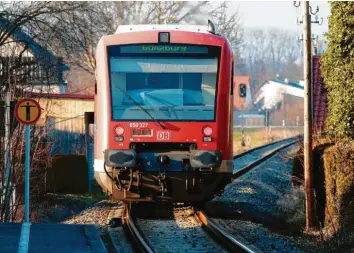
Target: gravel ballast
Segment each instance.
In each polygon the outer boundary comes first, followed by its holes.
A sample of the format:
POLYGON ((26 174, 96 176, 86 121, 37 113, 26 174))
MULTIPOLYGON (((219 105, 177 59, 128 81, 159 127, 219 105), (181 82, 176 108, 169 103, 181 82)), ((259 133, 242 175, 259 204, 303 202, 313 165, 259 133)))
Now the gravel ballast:
POLYGON ((110 252, 115 252, 126 253, 135 252, 129 240, 125 234, 122 226, 114 228, 110 228, 108 225, 110 218, 120 216, 122 213, 124 207, 122 203, 120 202, 104 200, 97 203, 67 220, 63 221, 63 223, 68 224, 94 224, 100 232, 103 241, 109 253, 110 252))
POLYGON ((150 244, 156 252, 168 252, 172 253, 177 252, 193 252, 204 253, 208 252, 212 253, 217 252, 228 252, 210 238, 203 230, 200 223, 199 223, 194 216, 194 212, 192 208, 176 208, 174 211, 174 219, 167 219, 161 220, 153 219, 137 219, 137 224, 150 244))
POLYGON ((70 218, 62 222, 62 223, 69 224, 93 224, 99 226, 103 226, 107 225, 110 212, 113 210, 111 209, 117 209, 122 208, 122 204, 119 202, 111 201, 107 200, 103 200, 94 204, 94 205, 90 207, 70 218))
MULTIPOLYGON (((303 204, 304 198, 303 191, 293 189, 291 179, 292 162, 297 150, 296 145, 292 145, 237 179, 226 187, 223 195, 207 203, 206 210, 225 230, 236 237, 241 237, 254 246, 264 252, 307 252, 300 249, 304 240, 296 236, 288 236, 282 232, 289 230, 301 230, 303 223, 303 209, 299 208, 303 204)), ((223 248, 209 237, 202 228, 200 223, 195 219, 193 209, 189 207, 179 207, 174 209, 173 218, 169 219, 149 219, 137 218, 137 224, 146 238, 157 252, 225 252, 223 248)), ((120 202, 102 201, 63 222, 69 224, 96 224, 103 235, 109 232, 111 240, 114 241, 118 252, 132 252, 131 245, 124 233, 122 227, 112 229, 107 227, 108 218, 112 210, 123 208, 120 202)), ((254 156, 250 156, 242 161, 235 160, 235 168, 240 168, 258 158, 254 156)), ((268 150, 276 148, 270 146, 268 150)))
POLYGON ((293 190, 291 178, 292 162, 297 150, 297 145, 291 145, 244 175, 238 178, 225 188, 223 195, 209 202, 206 206, 207 212, 216 218, 221 216, 224 220, 216 219, 227 231, 236 236, 240 236, 257 248, 265 252, 304 252, 298 245, 302 245, 302 239, 279 233, 290 230, 289 224, 294 225, 291 229, 301 229, 303 218, 301 215, 303 208, 298 208, 303 205, 304 197, 302 190, 293 190))
POLYGON ((288 140, 280 141, 280 142, 266 146, 243 155, 234 159, 234 172, 236 172, 253 162, 268 154, 280 146, 286 144, 286 143, 290 143, 294 141, 294 139, 290 139, 288 140))

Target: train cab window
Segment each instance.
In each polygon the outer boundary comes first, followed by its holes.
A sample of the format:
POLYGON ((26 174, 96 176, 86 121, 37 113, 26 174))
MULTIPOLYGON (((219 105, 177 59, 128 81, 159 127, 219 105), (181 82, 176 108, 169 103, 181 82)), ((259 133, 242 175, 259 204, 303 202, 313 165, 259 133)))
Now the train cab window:
POLYGON ((202 84, 203 86, 203 78, 202 80, 203 75, 200 73, 187 73, 183 74, 183 81, 184 97, 183 95, 185 105, 203 105, 204 102, 202 93, 203 91, 202 84))
POLYGON ((136 105, 137 103, 142 107, 157 120, 174 121, 215 121, 215 116, 218 64, 218 57, 213 55, 200 57, 193 55, 184 55, 184 57, 177 57, 173 55, 140 55, 123 56, 119 55, 110 58, 110 76, 112 107, 112 116, 113 120, 151 120, 151 117, 143 110, 136 105))
POLYGON ((183 85, 185 89, 200 91, 201 91, 202 79, 202 74, 200 73, 186 73, 184 74, 183 75, 183 85))
POLYGON ((147 75, 148 76, 147 81, 148 88, 153 89, 178 89, 179 87, 179 74, 177 73, 152 73, 147 75))
POLYGON ((127 86, 126 89, 127 91, 134 90, 142 89, 146 88, 146 74, 142 73, 127 73, 126 76, 126 83, 127 83, 131 84, 127 86))

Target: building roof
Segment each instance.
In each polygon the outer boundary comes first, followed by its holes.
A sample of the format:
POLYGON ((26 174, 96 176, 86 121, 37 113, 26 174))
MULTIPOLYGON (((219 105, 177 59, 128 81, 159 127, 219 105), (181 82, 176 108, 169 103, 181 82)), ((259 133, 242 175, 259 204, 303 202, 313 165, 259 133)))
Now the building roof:
MULTIPOLYGON (((273 80, 269 80, 271 81, 280 83, 286 85, 301 89, 304 89, 304 87, 296 83, 290 82, 285 82, 284 80, 276 79, 271 79, 273 80)), ((268 82, 267 80, 265 83, 268 82)))
MULTIPOLYGON (((45 49, 37 42, 21 29, 19 28, 14 30, 12 34, 16 41, 22 42, 29 46, 28 47, 38 59, 41 63, 42 62, 48 61, 58 63, 61 65, 59 67, 58 65, 59 70, 65 71, 71 69, 65 64, 60 64, 62 62, 61 59, 53 55, 52 53, 45 49)), ((0 17, 0 29, 7 29, 11 26, 9 21, 2 17, 0 17)))
POLYGON ((283 80, 275 79, 264 82, 257 92, 254 97, 254 103, 256 107, 262 110, 265 109, 272 109, 276 107, 279 102, 281 102, 286 94, 292 96, 298 97, 303 99, 304 93, 304 87, 296 83, 291 82, 287 82, 283 80))
POLYGON ((77 94, 58 94, 44 93, 46 94, 40 93, 29 93, 28 96, 33 98, 48 98, 65 99, 82 99, 93 100, 94 98, 94 96, 93 95, 77 94))

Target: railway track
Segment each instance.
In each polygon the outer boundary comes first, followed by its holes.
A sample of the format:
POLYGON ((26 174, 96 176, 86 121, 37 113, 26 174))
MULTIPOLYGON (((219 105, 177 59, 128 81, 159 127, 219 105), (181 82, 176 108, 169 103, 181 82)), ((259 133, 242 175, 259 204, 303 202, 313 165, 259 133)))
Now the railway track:
POLYGON ((149 253, 153 253, 154 251, 152 247, 150 245, 146 240, 143 235, 140 231, 135 224, 128 206, 126 206, 122 219, 123 223, 127 229, 131 238, 134 242, 137 248, 142 252, 149 253))
POLYGON ((227 252, 224 247, 213 240, 210 236, 205 233, 199 220, 195 217, 193 208, 189 206, 177 206, 166 208, 166 216, 159 215, 155 217, 136 214, 137 212, 141 214, 137 208, 129 211, 126 213, 130 213, 130 220, 127 219, 127 231, 131 234, 130 238, 133 238, 133 242, 137 245, 140 252, 196 252, 200 253, 205 252, 227 252))
POLYGON ((132 210, 126 207, 122 220, 125 228, 128 233, 136 251, 148 253, 159 252, 218 252, 253 253, 260 252, 232 236, 219 226, 202 211, 197 210, 192 207, 178 207, 173 210, 173 218, 140 218, 132 215, 132 210))
POLYGON ((211 218, 206 215, 203 211, 196 211, 195 214, 198 219, 203 225, 204 228, 210 233, 211 233, 214 238, 223 244, 225 248, 229 250, 230 252, 245 253, 256 253, 260 252, 259 250, 249 245, 243 240, 237 239, 233 236, 230 234, 220 226, 211 218))
POLYGON ((234 162, 234 166, 233 179, 237 178, 241 176, 257 166, 271 157, 280 151, 296 143, 301 136, 302 135, 297 135, 299 136, 292 137, 271 143, 258 147, 249 150, 233 157, 234 162))
MULTIPOLYGON (((125 231, 120 227, 121 230, 113 229, 109 229, 109 234, 115 250, 108 252, 131 252, 133 249, 138 252, 144 252, 148 253, 157 252, 228 252, 257 253, 261 251, 251 245, 246 241, 240 237, 227 232, 228 228, 223 225, 216 219, 208 217, 204 211, 190 207, 179 207, 168 217, 143 218, 135 216, 135 212, 126 205, 124 211, 119 214, 125 231), (130 246, 127 240, 123 240, 124 235, 131 240, 130 246)), ((280 151, 294 144, 300 136, 294 137, 268 144, 264 146, 258 147, 240 154, 234 157, 235 164, 240 161, 241 166, 236 167, 233 176, 236 178, 241 176, 268 159, 280 151)), ((142 208, 145 213, 149 211, 140 207, 139 213, 142 208)), ((112 213, 110 216, 114 217, 117 213, 112 213)))

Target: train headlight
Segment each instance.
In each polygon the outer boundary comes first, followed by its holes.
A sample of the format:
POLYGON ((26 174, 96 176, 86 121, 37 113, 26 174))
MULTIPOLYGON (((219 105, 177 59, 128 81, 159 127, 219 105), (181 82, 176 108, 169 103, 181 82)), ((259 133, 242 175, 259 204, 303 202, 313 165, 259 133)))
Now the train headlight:
POLYGON ((203 134, 206 136, 211 136, 213 132, 213 129, 209 126, 205 126, 203 129, 203 134))
POLYGON ((114 130, 116 135, 118 135, 119 136, 124 134, 124 128, 121 126, 116 126, 114 130))

